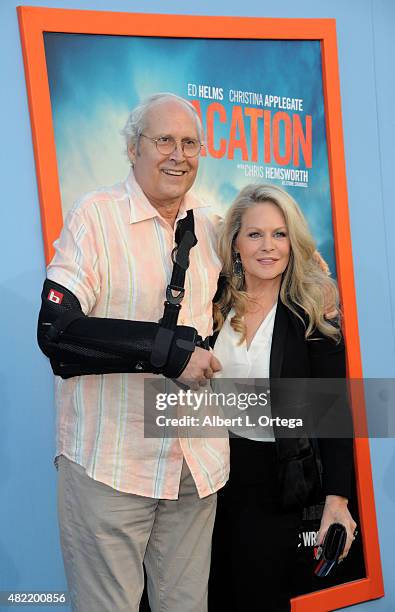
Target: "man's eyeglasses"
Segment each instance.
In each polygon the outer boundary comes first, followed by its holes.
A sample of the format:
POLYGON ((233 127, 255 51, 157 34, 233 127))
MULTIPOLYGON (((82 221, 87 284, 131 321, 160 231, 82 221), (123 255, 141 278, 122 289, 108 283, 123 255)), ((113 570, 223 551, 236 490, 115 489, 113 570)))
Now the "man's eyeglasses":
MULTIPOLYGON (((141 133, 140 135, 150 140, 155 143, 157 149, 160 153, 164 155, 168 155, 174 152, 177 146, 177 141, 174 137, 170 136, 162 136, 157 138, 153 138, 145 135, 141 133)), ((183 152, 186 157, 194 157, 198 155, 201 151, 202 143, 198 140, 189 138, 181 139, 181 148, 183 152)))

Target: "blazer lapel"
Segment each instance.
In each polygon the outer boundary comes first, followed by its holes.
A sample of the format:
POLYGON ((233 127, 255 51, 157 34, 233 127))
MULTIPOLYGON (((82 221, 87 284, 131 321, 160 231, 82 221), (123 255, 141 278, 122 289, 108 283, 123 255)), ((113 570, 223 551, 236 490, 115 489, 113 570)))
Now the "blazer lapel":
POLYGON ((279 378, 281 375, 281 370, 283 361, 285 346, 285 341, 287 333, 289 320, 286 307, 283 304, 280 298, 278 300, 276 314, 274 323, 271 349, 270 360, 270 378, 279 378))

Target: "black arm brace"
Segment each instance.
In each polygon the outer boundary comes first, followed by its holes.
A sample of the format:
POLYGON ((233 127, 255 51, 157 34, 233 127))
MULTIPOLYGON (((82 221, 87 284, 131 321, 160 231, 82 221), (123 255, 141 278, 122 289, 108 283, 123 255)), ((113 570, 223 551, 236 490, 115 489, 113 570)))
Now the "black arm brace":
POLYGON ((202 340, 194 328, 186 326, 178 326, 173 330, 162 327, 160 323, 89 317, 83 313, 78 299, 73 293, 58 283, 47 279, 44 283, 42 294, 42 303, 38 324, 38 344, 45 355, 49 356, 53 372, 63 378, 68 378, 80 375, 127 372, 136 373, 146 372, 164 375, 171 378, 177 378, 186 367, 196 346, 202 340))

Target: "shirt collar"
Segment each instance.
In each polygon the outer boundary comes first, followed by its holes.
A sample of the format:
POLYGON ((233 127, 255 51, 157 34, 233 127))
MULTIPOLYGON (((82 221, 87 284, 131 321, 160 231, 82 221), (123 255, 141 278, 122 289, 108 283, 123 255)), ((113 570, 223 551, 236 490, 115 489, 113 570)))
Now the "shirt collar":
MULTIPOLYGON (((125 182, 126 190, 129 196, 130 216, 130 224, 135 223, 157 217, 161 216, 155 207, 153 207, 137 182, 134 175, 132 167, 125 182)), ((182 201, 177 217, 177 219, 185 217, 188 210, 207 207, 211 205, 199 199, 192 192, 187 192, 182 201)))

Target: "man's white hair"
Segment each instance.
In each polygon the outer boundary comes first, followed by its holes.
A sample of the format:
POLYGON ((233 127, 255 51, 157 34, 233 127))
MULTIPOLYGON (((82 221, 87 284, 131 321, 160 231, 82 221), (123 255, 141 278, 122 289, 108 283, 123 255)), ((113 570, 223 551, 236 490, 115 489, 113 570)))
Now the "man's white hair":
POLYGON ((121 133, 125 137, 126 153, 129 154, 129 147, 138 145, 139 138, 146 126, 146 118, 150 109, 157 104, 168 100, 177 101, 191 111, 195 119, 198 133, 200 138, 203 139, 203 127, 198 113, 193 105, 187 100, 175 94, 168 92, 160 92, 150 96, 132 110, 121 133))

